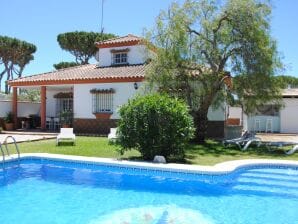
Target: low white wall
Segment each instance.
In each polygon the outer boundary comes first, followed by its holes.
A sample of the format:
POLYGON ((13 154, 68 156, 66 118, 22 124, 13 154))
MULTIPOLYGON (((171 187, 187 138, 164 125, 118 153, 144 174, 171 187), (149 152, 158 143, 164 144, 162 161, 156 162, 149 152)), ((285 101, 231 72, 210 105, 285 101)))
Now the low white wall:
POLYGON ((97 89, 107 89, 112 88, 116 91, 113 97, 113 113, 110 119, 119 119, 119 115, 117 112, 120 106, 126 103, 131 98, 138 93, 140 93, 143 91, 140 83, 138 83, 139 87, 137 91, 134 88, 134 82, 124 83, 109 83, 87 84, 82 84, 74 85, 74 118, 95 119, 95 115, 92 112, 92 95, 89 90, 96 88, 97 89))
MULTIPOLYGON (((18 117, 26 117, 31 114, 34 114, 39 115, 40 111, 40 103, 24 102, 18 102, 18 117)), ((5 117, 7 113, 12 111, 12 101, 0 101, 0 117, 5 117)))
POLYGON ((281 109, 280 114, 280 132, 283 133, 298 133, 298 98, 284 98, 283 100, 285 107, 281 109))

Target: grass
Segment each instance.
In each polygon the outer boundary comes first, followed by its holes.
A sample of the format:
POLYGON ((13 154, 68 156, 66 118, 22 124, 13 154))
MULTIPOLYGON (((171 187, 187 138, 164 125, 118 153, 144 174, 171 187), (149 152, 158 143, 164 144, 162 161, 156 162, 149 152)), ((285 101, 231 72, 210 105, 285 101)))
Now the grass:
MULTIPOLYGON (((69 142, 61 142, 59 146, 56 146, 56 139, 28 142, 19 143, 19 148, 21 153, 49 153, 69 155, 85 156, 94 157, 117 158, 129 159, 133 157, 140 156, 138 152, 134 150, 127 152, 125 155, 121 156, 117 150, 117 146, 109 143, 107 138, 99 137, 84 137, 78 136, 80 137, 76 137, 76 145, 74 146, 69 142)), ((12 150, 13 150, 13 146, 10 146, 12 150)))
MULTIPOLYGON (((82 137, 78 136, 76 140, 76 146, 66 143, 58 147, 55 144, 55 139, 30 142, 19 143, 19 148, 22 153, 49 153, 71 155, 86 156, 99 157, 114 158, 136 160, 141 160, 140 154, 135 149, 127 152, 121 156, 117 150, 118 146, 109 144, 107 138, 99 137, 82 137)), ((203 145, 196 145, 194 144, 189 146, 186 151, 186 157, 184 161, 170 161, 173 162, 202 165, 213 165, 222 162, 231 160, 264 158, 273 159, 279 159, 298 160, 298 151, 292 155, 285 155, 283 150, 278 150, 269 152, 266 148, 262 147, 258 148, 254 147, 249 148, 247 151, 241 151, 235 147, 224 148, 221 144, 215 141, 209 140, 203 145)), ((13 150, 13 145, 8 146, 13 150)))
POLYGON ((272 151, 268 151, 267 147, 262 146, 258 148, 259 147, 253 146, 249 147, 246 151, 241 151, 238 147, 234 146, 235 147, 229 147, 225 148, 221 143, 211 140, 207 140, 206 144, 202 145, 192 145, 187 149, 186 154, 186 162, 191 164, 206 165, 213 165, 218 163, 232 160, 249 159, 275 159, 294 160, 298 160, 298 152, 291 155, 286 155, 284 150, 289 148, 285 148, 272 151))

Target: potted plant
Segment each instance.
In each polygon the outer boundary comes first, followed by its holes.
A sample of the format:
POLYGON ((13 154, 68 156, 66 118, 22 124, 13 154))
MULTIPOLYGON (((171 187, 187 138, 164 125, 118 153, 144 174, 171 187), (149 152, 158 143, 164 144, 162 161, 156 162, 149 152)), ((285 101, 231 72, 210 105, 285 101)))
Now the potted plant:
POLYGON ((13 130, 14 126, 13 121, 13 114, 12 112, 8 112, 4 118, 5 128, 8 132, 9 131, 13 130))
POLYGON ((60 122, 62 127, 64 128, 68 128, 72 126, 73 116, 73 112, 71 111, 62 111, 60 114, 60 122))

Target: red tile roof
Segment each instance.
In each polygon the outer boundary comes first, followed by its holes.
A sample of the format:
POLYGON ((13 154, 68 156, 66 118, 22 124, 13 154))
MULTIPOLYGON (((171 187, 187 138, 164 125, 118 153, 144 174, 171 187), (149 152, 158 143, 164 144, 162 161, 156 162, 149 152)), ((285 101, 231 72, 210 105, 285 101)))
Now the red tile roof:
POLYGON ((111 82, 129 82, 142 81, 145 76, 145 69, 147 65, 144 64, 140 65, 133 65, 114 67, 98 67, 94 64, 87 64, 58 70, 51 72, 28 76, 9 81, 9 86, 22 86, 45 85, 65 84, 86 83, 104 83, 111 82))
POLYGON ((131 34, 127 34, 129 35, 121 37, 109 39, 101 42, 97 42, 95 43, 98 48, 118 47, 123 46, 130 46, 139 44, 142 40, 143 42, 143 38, 131 34))

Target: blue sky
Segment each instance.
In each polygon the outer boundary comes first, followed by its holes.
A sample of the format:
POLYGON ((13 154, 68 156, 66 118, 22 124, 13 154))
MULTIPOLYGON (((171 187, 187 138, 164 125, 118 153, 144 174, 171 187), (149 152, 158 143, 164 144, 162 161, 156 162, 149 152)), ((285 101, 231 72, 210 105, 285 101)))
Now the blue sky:
MULTIPOLYGON (((37 0, 1 0, 0 29, 0 35, 4 35, 18 38, 32 43, 36 45, 38 49, 35 55, 35 60, 30 63, 24 71, 24 75, 34 74, 53 70, 53 64, 62 61, 73 61, 74 59, 70 54, 60 49, 56 40, 57 34, 76 30, 83 31, 99 31, 101 19, 101 0, 49 0, 45 1, 37 0)), ((138 35, 142 35, 144 28, 153 28, 156 17, 162 9, 166 9, 173 0, 104 0, 104 31, 122 36, 130 33, 138 35)), ((278 40, 278 49, 283 57, 283 61, 286 67, 285 74, 298 76, 298 28, 297 24, 298 18, 298 0, 273 0, 272 36, 278 40)))

